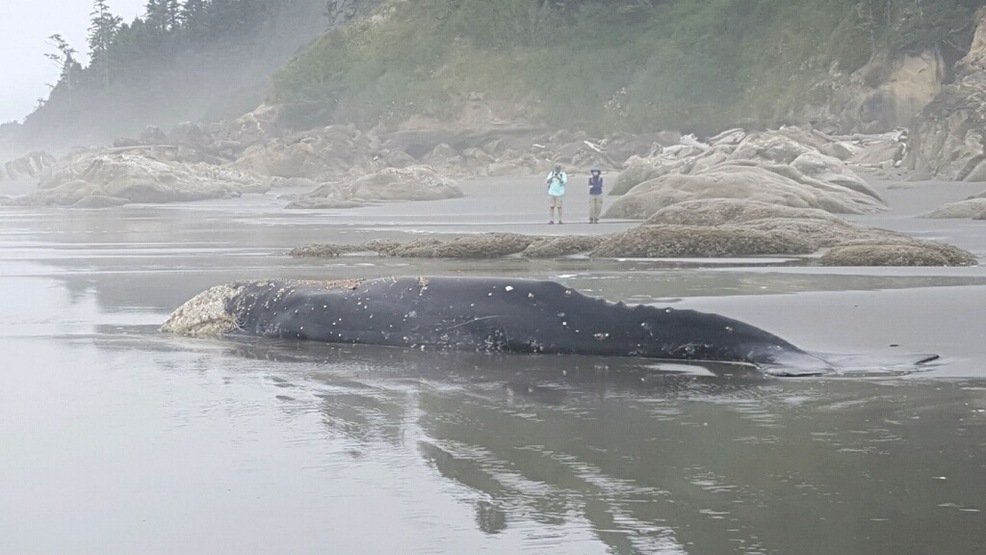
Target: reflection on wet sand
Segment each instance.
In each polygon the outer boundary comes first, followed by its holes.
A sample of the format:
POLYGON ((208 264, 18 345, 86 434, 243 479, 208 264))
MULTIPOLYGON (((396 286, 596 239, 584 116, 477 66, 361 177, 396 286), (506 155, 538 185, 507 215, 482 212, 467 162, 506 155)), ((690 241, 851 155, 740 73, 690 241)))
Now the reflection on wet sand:
POLYGON ((462 500, 465 510, 472 511, 477 528, 486 534, 521 533, 528 549, 546 548, 580 535, 614 553, 753 553, 948 552, 948 546, 986 545, 971 522, 984 524, 986 489, 972 460, 986 460, 986 416, 975 411, 986 407, 983 390, 961 384, 887 383, 858 379, 825 382, 767 379, 742 367, 663 371, 625 360, 554 356, 539 357, 420 353, 395 349, 258 343, 236 347, 237 355, 295 361, 317 385, 327 434, 346 437, 363 460, 386 456, 392 450, 414 449, 441 476, 473 493, 462 500), (917 438, 926 438, 922 449, 913 449, 917 438))
MULTIPOLYGON (((5 387, 0 392, 1 541, 8 552, 118 553, 399 553, 975 553, 986 552, 986 483, 982 478, 986 456, 986 333, 982 328, 984 269, 980 268, 820 268, 784 260, 414 260, 353 256, 314 261, 288 258, 289 248, 311 242, 360 243, 372 238, 406 239, 408 234, 493 231, 544 232, 539 209, 520 180, 506 189, 476 182, 466 199, 325 213, 286 212, 274 196, 170 206, 138 206, 96 211, 6 207, 0 224, 0 342, 5 387), (320 279, 386 276, 399 274, 550 278, 595 296, 721 313, 775 331, 807 349, 882 357, 904 352, 937 352, 946 362, 924 373, 801 380, 772 380, 741 366, 693 366, 588 357, 470 355, 267 341, 195 341, 161 336, 155 331, 171 310, 195 293, 216 284, 241 279, 320 279)), ((981 226, 974 221, 946 223, 891 215, 867 222, 986 253, 981 226)), ((934 183, 923 190, 967 197, 974 185, 934 183)), ((919 187, 885 192, 890 200, 922 192, 919 187)), ((634 224, 624 221, 587 232, 616 232, 634 224)))

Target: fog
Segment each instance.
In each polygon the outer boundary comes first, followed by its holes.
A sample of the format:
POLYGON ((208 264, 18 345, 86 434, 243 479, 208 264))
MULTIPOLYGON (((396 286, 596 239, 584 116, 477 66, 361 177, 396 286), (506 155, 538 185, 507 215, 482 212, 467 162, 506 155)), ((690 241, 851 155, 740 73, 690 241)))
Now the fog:
MULTIPOLYGON (((0 19, 0 68, 2 72, 4 85, 0 90, 0 122, 20 121, 36 106, 38 99, 47 97, 49 84, 57 82, 59 70, 52 62, 45 58, 45 54, 54 51, 47 38, 54 34, 61 34, 69 44, 79 52, 79 60, 85 63, 88 55, 87 36, 91 3, 84 0, 75 0, 68 2, 61 0, 9 0, 4 3, 5 11, 4 17, 0 19)), ((129 22, 144 12, 145 0, 108 0, 108 4, 114 13, 129 22)))

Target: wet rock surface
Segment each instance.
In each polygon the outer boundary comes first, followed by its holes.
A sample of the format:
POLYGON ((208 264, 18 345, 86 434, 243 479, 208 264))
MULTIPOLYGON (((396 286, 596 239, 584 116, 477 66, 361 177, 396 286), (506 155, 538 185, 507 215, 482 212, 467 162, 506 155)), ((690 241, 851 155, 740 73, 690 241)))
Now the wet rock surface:
MULTIPOLYGON (((976 259, 970 253, 949 245, 917 240, 901 233, 859 225, 822 212, 819 216, 797 217, 786 207, 762 207, 745 215, 740 211, 735 223, 716 223, 720 220, 702 213, 701 202, 692 202, 696 217, 691 219, 694 223, 650 223, 619 233, 596 235, 531 235, 507 233, 492 233, 444 238, 433 237, 406 241, 388 240, 373 240, 357 244, 313 244, 293 249, 289 255, 297 257, 334 257, 349 254, 376 254, 386 256, 417 258, 492 259, 507 257, 542 258, 558 258, 576 255, 599 258, 707 258, 759 256, 803 257, 806 264, 816 264, 816 257, 806 257, 825 249, 824 264, 860 266, 879 265, 931 265, 952 266, 974 264, 976 259)), ((684 212, 676 210, 665 213, 667 221, 684 212)), ((737 213, 738 204, 723 213, 737 213)))
POLYGON ((93 207, 132 203, 162 203, 199 200, 239 196, 246 193, 263 193, 269 189, 269 179, 230 168, 201 163, 189 163, 178 161, 169 152, 152 149, 131 149, 127 149, 78 153, 60 161, 39 184, 37 191, 24 197, 11 200, 10 204, 52 205, 93 207))
POLYGON ((641 226, 632 230, 606 238, 601 244, 591 251, 591 256, 611 258, 643 258, 696 257, 707 258, 739 256, 808 254, 815 251, 814 245, 792 234, 781 232, 768 232, 734 226, 698 226, 667 224, 641 226))
POLYGON ((906 238, 860 241, 852 241, 835 246, 820 258, 820 264, 828 266, 972 266, 978 263, 976 256, 969 252, 954 246, 943 243, 906 238))

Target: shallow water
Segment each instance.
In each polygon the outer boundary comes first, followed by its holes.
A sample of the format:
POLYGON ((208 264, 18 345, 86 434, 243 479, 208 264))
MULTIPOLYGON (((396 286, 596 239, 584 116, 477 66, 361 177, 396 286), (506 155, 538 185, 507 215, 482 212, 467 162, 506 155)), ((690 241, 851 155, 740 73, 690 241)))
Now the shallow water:
MULTIPOLYGON (((284 256, 289 248, 312 241, 355 242, 378 236, 400 236, 407 221, 419 234, 452 229, 542 231, 523 210, 503 209, 510 217, 490 215, 480 193, 467 200, 316 214, 283 211, 272 196, 162 207, 138 206, 104 210, 0 208, 0 353, 5 387, 0 390, 0 550, 6 553, 767 553, 970 553, 986 551, 986 342, 981 331, 986 275, 981 269, 824 270, 775 261, 430 261, 351 256, 328 260, 296 260, 284 256), (446 354, 261 340, 194 340, 160 335, 156 329, 171 310, 202 289, 228 280, 278 277, 307 278, 456 273, 551 278, 607 299, 665 304, 714 311, 754 323, 814 351, 854 353, 874 362, 905 352, 939 352, 944 361, 915 373, 885 370, 826 378, 775 379, 738 365, 692 366, 613 358, 446 354)), ((598 232, 620 229, 618 223, 565 229, 598 232)))

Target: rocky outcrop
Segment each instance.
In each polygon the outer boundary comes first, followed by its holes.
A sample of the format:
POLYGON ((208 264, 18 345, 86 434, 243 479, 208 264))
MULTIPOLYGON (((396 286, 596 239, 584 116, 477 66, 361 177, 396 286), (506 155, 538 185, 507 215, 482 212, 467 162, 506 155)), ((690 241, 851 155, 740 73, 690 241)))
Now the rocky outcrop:
POLYGON ((289 254, 293 257, 332 257, 351 252, 376 252, 381 255, 402 257, 425 258, 472 258, 483 259, 496 258, 520 253, 542 238, 531 236, 507 233, 493 233, 458 237, 450 239, 421 239, 404 242, 397 241, 373 240, 357 245, 314 244, 293 249, 289 254))
POLYGON ((945 88, 932 104, 923 111, 912 131, 910 147, 904 161, 905 167, 912 171, 913 179, 936 179, 950 181, 986 181, 986 105, 986 74, 978 73, 966 76, 945 88))
POLYGON ((568 236, 542 237, 532 242, 519 254, 523 257, 530 258, 556 258, 590 252, 604 241, 604 237, 599 236, 569 235, 568 236))
MULTIPOLYGON (((354 245, 314 244, 293 249, 289 255, 297 257, 333 257, 349 253, 375 252, 381 255, 402 257, 491 259, 518 255, 525 258, 556 258, 580 254, 603 258, 672 258, 689 257, 706 258, 748 256, 797 256, 815 253, 821 248, 832 247, 821 259, 823 264, 860 266, 879 265, 928 265, 947 266, 976 264, 976 256, 950 245, 918 240, 899 233, 861 226, 815 211, 804 211, 801 217, 780 206, 779 211, 787 217, 771 217, 768 207, 754 212, 730 210, 725 212, 740 214, 741 223, 719 226, 717 217, 698 216, 699 225, 677 224, 646 224, 622 233, 598 236, 565 235, 559 236, 535 236, 501 233, 462 236, 449 239, 428 238, 409 241, 373 240, 354 245)), ((707 208, 693 203, 692 207, 708 214, 707 208)))
POLYGON ((816 247, 794 235, 781 232, 765 232, 734 226, 698 226, 662 224, 658 225, 645 225, 607 238, 591 252, 591 256, 614 258, 714 257, 760 255, 803 254, 813 253, 816 247))
POLYGON ((858 241, 844 243, 831 249, 821 257, 820 264, 828 266, 972 266, 978 263, 976 256, 969 252, 954 246, 936 242, 919 240, 911 238, 897 238, 897 239, 858 241))
POLYGON ((660 155, 646 159, 638 157, 632 159, 617 179, 616 193, 621 187, 644 179, 607 209, 606 217, 645 219, 662 208, 684 201, 710 198, 746 200, 797 208, 816 208, 835 213, 865 213, 885 209, 877 193, 839 159, 822 153, 815 145, 834 144, 835 140, 818 133, 797 128, 786 128, 771 132, 746 133, 741 130, 731 130, 710 139, 708 143, 683 144, 681 149, 664 149, 660 155))
POLYGON ((892 231, 858 225, 823 210, 799 208, 739 199, 705 199, 679 203, 660 210, 647 219, 647 224, 663 224, 717 227, 726 226, 767 233, 780 233, 797 237, 811 246, 813 251, 851 241, 900 239, 908 236, 892 231))
POLYGON ((807 176, 790 166, 747 163, 725 163, 691 174, 672 174, 656 178, 640 184, 610 206, 605 217, 645 219, 661 209, 679 202, 701 199, 743 199, 798 208, 814 208, 836 213, 866 213, 885 209, 881 201, 869 195, 807 176))
POLYGON ((825 98, 823 103, 810 103, 798 109, 803 117, 816 122, 833 132, 881 133, 897 128, 910 126, 917 114, 935 98, 949 74, 948 67, 937 47, 917 52, 904 51, 893 54, 881 53, 873 57, 866 65, 850 74, 831 72, 825 81, 818 84, 815 96, 825 98))
POLYGON ((234 164, 238 168, 263 175, 289 178, 300 177, 327 180, 338 180, 355 166, 363 164, 379 156, 379 141, 374 135, 357 130, 354 126, 331 126, 309 134, 273 139, 248 147, 234 164))
POLYGON ((379 202, 437 200, 464 196, 461 190, 452 180, 440 175, 427 166, 413 166, 405 168, 386 168, 375 173, 338 183, 328 183, 288 204, 287 208, 312 209, 335 208, 349 208, 379 202))
POLYGON ((56 164, 56 158, 50 154, 44 151, 35 151, 0 165, 0 182, 7 181, 13 181, 21 179, 38 179, 47 171, 56 164))
POLYGON ((981 9, 973 42, 967 55, 956 63, 954 68, 955 80, 944 87, 931 103, 920 113, 912 127, 908 152, 904 160, 905 167, 912 170, 914 179, 936 179, 952 181, 986 181, 986 12, 981 9))
POLYGON ((976 197, 972 197, 961 201, 945 204, 937 208, 931 212, 922 216, 923 218, 940 219, 986 219, 986 192, 976 197))
POLYGON ((647 219, 646 224, 666 224, 707 226, 734 225, 768 219, 788 218, 805 220, 816 219, 826 221, 845 221, 837 216, 823 210, 812 208, 799 208, 757 201, 741 199, 720 199, 702 199, 680 202, 659 210, 647 219))
POLYGON ((268 179, 229 168, 200 163, 190 164, 172 161, 164 157, 157 157, 152 150, 125 149, 79 153, 62 160, 40 184, 37 192, 11 201, 17 204, 96 207, 130 203, 160 203, 190 201, 237 196, 246 193, 263 193, 269 189, 268 179))

